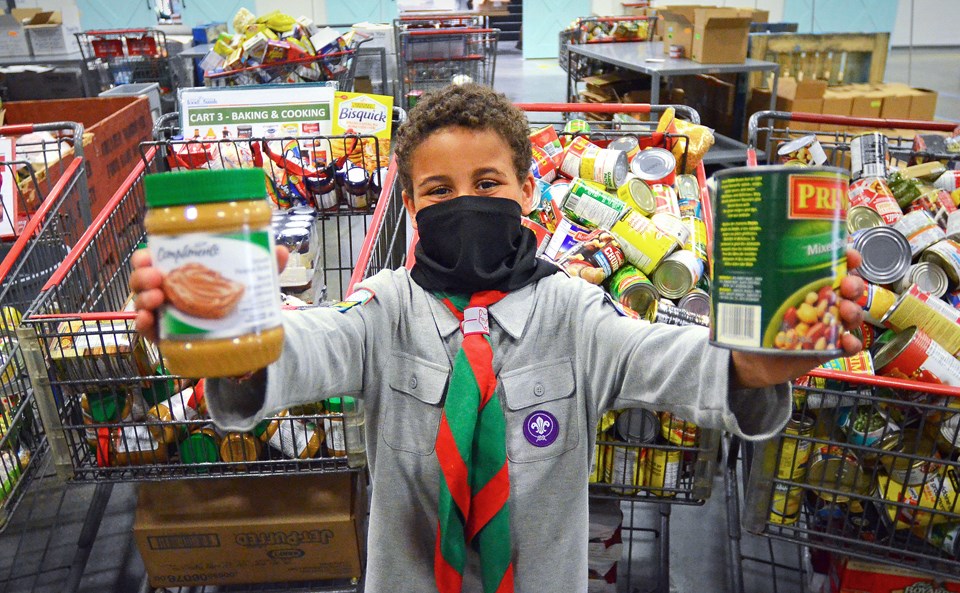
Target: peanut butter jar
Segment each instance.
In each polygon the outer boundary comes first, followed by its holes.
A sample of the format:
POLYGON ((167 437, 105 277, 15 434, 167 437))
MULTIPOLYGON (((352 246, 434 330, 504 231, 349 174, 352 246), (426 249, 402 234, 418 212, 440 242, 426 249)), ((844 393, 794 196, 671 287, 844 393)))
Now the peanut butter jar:
POLYGON ((241 375, 267 366, 280 356, 283 341, 278 274, 271 223, 272 214, 266 198, 263 172, 258 169, 234 169, 230 170, 204 170, 148 175, 145 180, 147 211, 145 222, 153 265, 163 272, 166 304, 158 316, 160 349, 170 372, 187 377, 224 377, 241 375))

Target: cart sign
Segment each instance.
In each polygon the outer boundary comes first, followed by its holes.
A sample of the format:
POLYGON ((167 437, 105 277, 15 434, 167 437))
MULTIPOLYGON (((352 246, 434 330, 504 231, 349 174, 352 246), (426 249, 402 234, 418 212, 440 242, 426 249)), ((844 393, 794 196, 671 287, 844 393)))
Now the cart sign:
POLYGON ((15 228, 15 222, 18 214, 14 188, 15 181, 12 169, 8 163, 14 160, 14 148, 13 137, 0 137, 0 199, 2 199, 2 210, 0 210, 0 238, 13 238, 19 230, 15 228))
POLYGON ((256 138, 312 136, 329 136, 332 132, 332 114, 334 95, 334 88, 325 84, 298 85, 292 94, 290 86, 262 86, 246 88, 189 88, 180 90, 181 118, 181 127, 185 139, 198 138, 213 140, 224 138, 256 138))

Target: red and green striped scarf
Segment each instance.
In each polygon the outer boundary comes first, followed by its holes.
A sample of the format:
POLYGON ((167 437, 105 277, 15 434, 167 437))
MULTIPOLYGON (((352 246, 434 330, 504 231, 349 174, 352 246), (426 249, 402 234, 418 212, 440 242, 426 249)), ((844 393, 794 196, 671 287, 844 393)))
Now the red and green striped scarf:
POLYGON ((505 445, 506 430, 504 414, 498 397, 493 397, 497 380, 492 365, 493 353, 488 333, 487 308, 505 297, 507 293, 498 291, 482 291, 466 297, 435 293, 460 321, 464 337, 461 349, 456 356, 442 414, 436 449, 441 471, 438 507, 439 516, 435 561, 435 576, 439 593, 461 593, 468 544, 479 552, 484 593, 514 593, 514 582, 509 517, 509 479, 505 445))

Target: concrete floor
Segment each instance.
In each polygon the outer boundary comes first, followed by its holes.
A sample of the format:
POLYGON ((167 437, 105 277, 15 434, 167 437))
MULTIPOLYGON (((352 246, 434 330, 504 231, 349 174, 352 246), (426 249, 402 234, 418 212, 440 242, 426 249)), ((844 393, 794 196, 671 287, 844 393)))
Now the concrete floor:
MULTIPOLYGON (((36 480, 0 537, 0 593, 59 592, 70 573, 86 511, 95 497, 93 485, 75 485, 64 488, 48 470, 46 477, 36 480)), ((703 507, 677 507, 672 510, 670 537, 671 592, 690 593, 703 591, 730 593, 730 567, 723 479, 718 473, 714 483, 714 494, 703 507)), ((114 487, 78 590, 93 593, 137 591, 144 569, 131 534, 136 498, 136 485, 121 484, 114 487)), ((939 91, 938 118, 960 121, 960 51, 918 50, 912 56, 913 73, 908 73, 909 56, 905 50, 893 50, 888 61, 888 80, 905 82, 939 91)), ((495 85, 515 101, 538 102, 563 102, 567 79, 555 60, 522 60, 520 52, 508 48, 499 55, 495 85)), ((632 542, 632 558, 623 560, 631 563, 631 589, 622 584, 620 593, 653 592, 657 566, 655 541, 651 533, 639 532, 632 542)), ((788 593, 803 592, 797 570, 779 570, 775 577, 769 567, 752 561, 742 561, 746 593, 776 591, 788 593)), ((769 559, 772 553, 778 562, 798 567, 801 556, 797 548, 746 535, 742 547, 745 555, 769 559)), ((633 508, 633 526, 654 527, 660 518, 656 506, 640 503, 633 508)))

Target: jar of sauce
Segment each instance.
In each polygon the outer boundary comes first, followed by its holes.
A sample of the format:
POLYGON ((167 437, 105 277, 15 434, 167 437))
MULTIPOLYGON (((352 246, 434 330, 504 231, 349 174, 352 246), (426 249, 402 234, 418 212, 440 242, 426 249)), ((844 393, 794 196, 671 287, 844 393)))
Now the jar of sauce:
POLYGON ((271 223, 272 215, 266 197, 263 173, 258 169, 228 169, 224 170, 202 170, 150 175, 145 178, 147 212, 145 222, 153 265, 164 273, 163 290, 167 302, 159 316, 160 349, 171 372, 188 377, 222 377, 237 376, 266 367, 280 356, 283 341, 278 274, 271 223))

